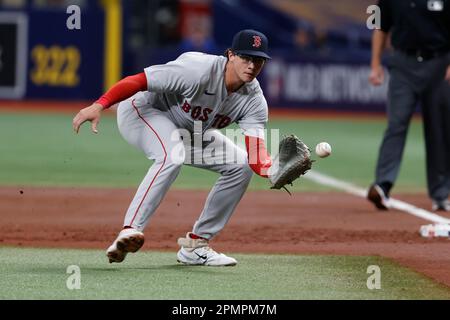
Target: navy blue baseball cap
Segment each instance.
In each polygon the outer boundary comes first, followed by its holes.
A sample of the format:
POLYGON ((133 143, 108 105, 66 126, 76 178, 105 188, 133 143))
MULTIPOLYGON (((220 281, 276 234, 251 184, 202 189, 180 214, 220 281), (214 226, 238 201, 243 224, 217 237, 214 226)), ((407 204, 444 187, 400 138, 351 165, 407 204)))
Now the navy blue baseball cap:
POLYGON ((246 29, 239 32, 234 36, 231 49, 237 54, 242 54, 251 56, 262 57, 266 59, 272 59, 268 54, 268 40, 266 36, 262 33, 258 31, 250 29, 246 29))

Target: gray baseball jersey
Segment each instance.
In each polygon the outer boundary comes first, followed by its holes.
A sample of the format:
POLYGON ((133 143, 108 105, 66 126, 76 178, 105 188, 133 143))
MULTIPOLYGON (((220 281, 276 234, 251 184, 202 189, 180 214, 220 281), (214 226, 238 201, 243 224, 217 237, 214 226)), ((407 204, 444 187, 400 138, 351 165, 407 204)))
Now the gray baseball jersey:
POLYGON ((225 68, 228 60, 224 57, 192 52, 181 55, 178 59, 163 65, 154 65, 145 69, 149 92, 141 92, 127 100, 119 103, 117 114, 119 130, 126 141, 142 150, 149 159, 155 160, 140 185, 125 216, 124 226, 130 226, 142 231, 180 171, 181 166, 186 160, 186 153, 190 152, 191 158, 200 157, 203 162, 190 165, 218 172, 221 176, 212 189, 206 201, 205 206, 193 229, 194 234, 210 239, 224 227, 244 193, 251 179, 252 171, 248 165, 246 152, 238 147, 218 130, 234 122, 238 123, 244 134, 251 136, 264 137, 264 130, 268 115, 267 103, 257 80, 244 84, 238 91, 228 94, 225 85, 225 68), (194 121, 202 121, 202 132, 208 131, 214 138, 209 146, 217 146, 214 153, 204 152, 203 147, 195 147, 187 152, 177 129, 182 128, 194 132, 194 121), (229 162, 214 162, 215 158, 224 158, 231 153, 237 155, 237 161, 229 162), (181 158, 174 155, 173 150, 182 150, 181 158))
POLYGON ((177 59, 166 64, 151 66, 145 69, 148 85, 148 90, 145 94, 148 104, 158 107, 161 111, 165 111, 179 128, 184 128, 192 132, 194 121, 202 121, 204 130, 211 128, 223 128, 236 121, 246 135, 263 137, 263 130, 267 121, 268 115, 267 103, 264 97, 258 81, 256 79, 242 86, 238 91, 228 95, 225 85, 224 72, 227 61, 226 57, 205 54, 197 52, 189 52, 183 54, 177 59))

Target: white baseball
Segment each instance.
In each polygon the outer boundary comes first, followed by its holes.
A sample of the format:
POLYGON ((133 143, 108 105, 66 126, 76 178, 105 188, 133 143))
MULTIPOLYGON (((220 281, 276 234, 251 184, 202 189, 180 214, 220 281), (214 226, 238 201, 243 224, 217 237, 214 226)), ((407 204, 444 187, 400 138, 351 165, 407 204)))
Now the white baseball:
POLYGON ((326 142, 320 142, 320 143, 316 145, 315 152, 318 156, 322 158, 327 157, 330 155, 332 150, 330 144, 326 142))

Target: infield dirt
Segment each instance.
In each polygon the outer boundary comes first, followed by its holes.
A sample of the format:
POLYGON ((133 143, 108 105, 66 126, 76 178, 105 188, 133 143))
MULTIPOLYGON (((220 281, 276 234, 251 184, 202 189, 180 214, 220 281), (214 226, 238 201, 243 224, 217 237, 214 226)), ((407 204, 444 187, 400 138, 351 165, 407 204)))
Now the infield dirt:
MULTIPOLYGON (((292 197, 281 191, 259 191, 246 194, 225 229, 211 243, 216 250, 225 252, 256 253, 330 254, 337 255, 377 255, 393 259, 399 263, 450 287, 450 240, 446 238, 425 239, 419 235, 419 226, 430 223, 403 212, 393 210, 385 212, 376 211, 366 200, 342 193, 294 193, 292 197)), ((122 225, 124 213, 134 193, 132 189, 58 188, 0 187, 0 205, 0 245, 40 247, 89 248, 106 249, 115 238, 122 225)), ((204 191, 171 190, 145 229, 146 239, 143 250, 177 251, 176 239, 190 230, 201 210, 207 195, 204 191)), ((404 194, 396 197, 420 207, 428 208, 430 204, 425 196, 404 194)))

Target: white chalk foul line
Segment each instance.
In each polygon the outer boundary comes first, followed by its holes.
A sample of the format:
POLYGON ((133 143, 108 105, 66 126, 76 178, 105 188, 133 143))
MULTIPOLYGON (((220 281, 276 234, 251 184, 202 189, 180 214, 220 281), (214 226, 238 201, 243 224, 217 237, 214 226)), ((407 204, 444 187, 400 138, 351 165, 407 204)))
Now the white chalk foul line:
MULTIPOLYGON (((311 170, 303 177, 319 184, 324 185, 335 188, 360 197, 366 198, 367 194, 367 190, 352 184, 317 172, 313 170, 311 170)), ((448 224, 450 223, 450 219, 445 218, 423 209, 393 198, 390 198, 388 207, 403 211, 423 219, 436 223, 448 224)))

